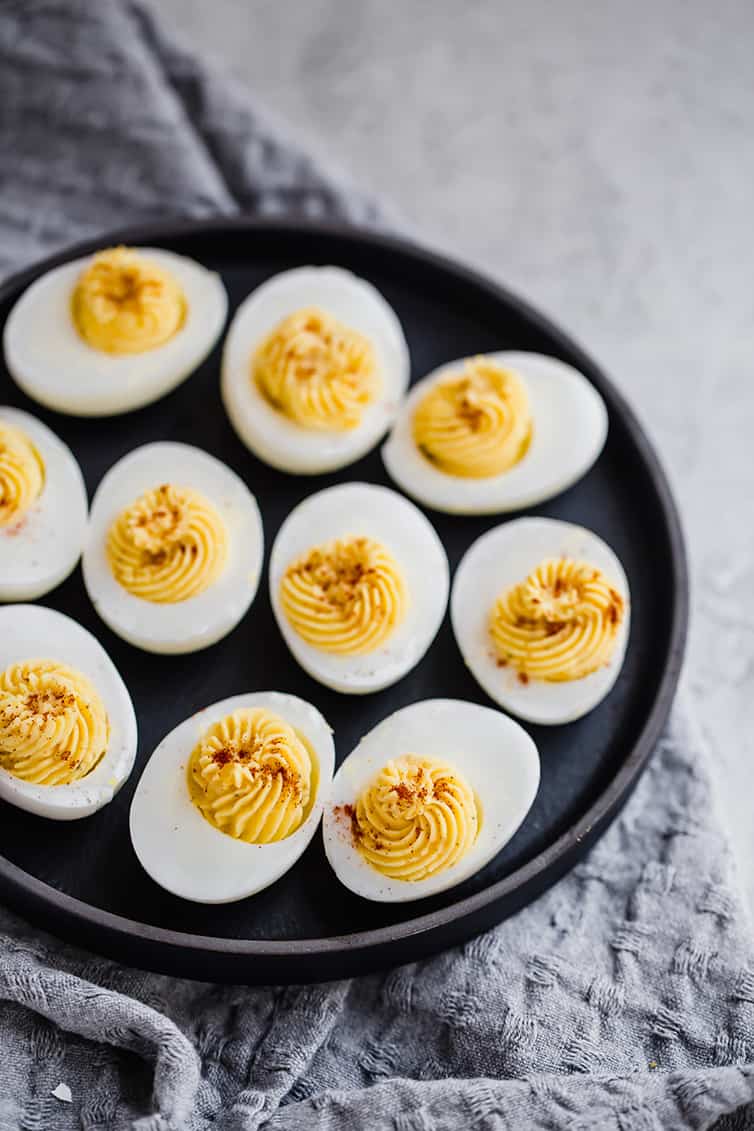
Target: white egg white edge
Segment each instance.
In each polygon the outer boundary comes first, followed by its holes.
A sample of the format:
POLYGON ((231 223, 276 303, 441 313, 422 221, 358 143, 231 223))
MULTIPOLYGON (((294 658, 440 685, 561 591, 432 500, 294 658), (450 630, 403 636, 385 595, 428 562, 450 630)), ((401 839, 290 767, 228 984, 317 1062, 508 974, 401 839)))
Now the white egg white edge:
POLYGON ((0 672, 14 663, 30 660, 53 659, 80 672, 90 680, 102 699, 110 722, 110 738, 107 751, 94 769, 84 778, 74 783, 56 786, 45 786, 28 783, 0 767, 0 796, 15 806, 40 816, 58 820, 73 820, 90 815, 111 801, 132 770, 137 748, 137 723, 129 692, 117 670, 99 641, 81 625, 63 614, 43 606, 18 604, 0 609, 0 672))
POLYGON ((540 777, 540 759, 535 743, 521 726, 499 711, 461 700, 441 699, 417 702, 390 715, 365 736, 337 770, 323 821, 323 835, 326 855, 340 882, 356 894, 376 902, 404 902, 424 898, 458 885, 486 866, 511 839, 523 822, 538 792, 540 777), (353 806, 359 795, 389 760, 411 753, 448 761, 467 779, 481 805, 482 819, 476 843, 455 866, 425 880, 412 882, 390 879, 371 866, 355 846, 343 806, 353 806))
POLYGON ((338 267, 300 267, 278 274, 259 286, 241 303, 232 320, 223 349, 221 389, 226 411, 239 438, 255 455, 278 470, 298 474, 318 474, 339 469, 359 459, 377 444, 392 424, 408 384, 410 365, 408 347, 398 317, 379 291, 368 282, 338 267), (369 338, 376 351, 383 385, 378 399, 366 409, 358 427, 347 431, 321 431, 302 428, 271 407, 251 378, 251 360, 256 347, 281 320, 298 309, 315 304, 369 338))
POLYGON ((222 278, 189 258, 162 249, 143 247, 134 249, 172 273, 182 287, 187 301, 186 321, 174 337, 159 347, 139 354, 113 356, 89 346, 78 334, 71 316, 71 297, 79 276, 94 256, 85 256, 48 271, 29 286, 14 305, 4 327, 3 346, 7 367, 18 386, 37 402, 65 414, 88 417, 116 415, 150 404, 174 389, 201 365, 215 345, 226 321, 228 301, 222 278))
POLYGON ((72 451, 48 426, 29 413, 7 406, 0 406, 0 420, 23 431, 34 445, 44 464, 45 477, 42 494, 17 523, 0 528, 0 602, 36 600, 58 586, 71 574, 80 558, 85 538, 88 515, 88 499, 80 467, 72 451))
POLYGON ((322 684, 344 694, 368 694, 393 685, 419 663, 431 645, 441 625, 447 608, 450 576, 446 552, 430 521, 408 500, 391 489, 371 484, 354 482, 327 488, 307 498, 290 512, 279 531, 272 548, 269 567, 270 598, 277 625, 293 657, 310 676, 322 684), (382 645, 368 654, 352 656, 335 655, 310 646, 292 627, 281 605, 280 584, 285 571, 294 559, 322 542, 349 535, 373 537, 383 543, 393 555, 404 576, 408 597, 406 616, 382 645))
POLYGON ((243 618, 255 598, 261 576, 264 551, 263 524, 257 501, 240 477, 219 459, 200 449, 180 443, 160 441, 135 449, 115 464, 104 476, 94 496, 83 560, 83 573, 86 590, 99 616, 116 634, 142 650, 162 654, 183 654, 207 648, 228 634, 243 618), (229 556, 223 572, 217 580, 198 596, 171 605, 145 601, 124 589, 114 578, 106 554, 107 535, 113 520, 145 491, 167 482, 197 490, 215 506, 225 522, 229 538, 229 556))
POLYGON ((457 568, 451 595, 451 620, 455 637, 466 665, 485 692, 504 709, 529 722, 550 725, 564 724, 578 719, 596 707, 606 696, 616 682, 624 661, 630 631, 630 592, 626 574, 617 556, 603 540, 587 528, 554 519, 533 517, 514 520, 493 528, 472 544, 457 568), (511 586, 520 582, 546 558, 568 556, 585 561, 602 570, 610 582, 625 599, 626 607, 613 652, 607 665, 578 680, 555 682, 532 679, 525 685, 520 682, 513 667, 498 667, 488 628, 490 613, 498 596, 511 586))
POLYGON ((313 705, 295 696, 277 692, 256 692, 237 695, 208 706, 179 724, 159 743, 144 769, 132 800, 129 823, 132 846, 144 870, 164 889, 184 899, 207 904, 220 904, 244 899, 271 885, 293 866, 309 844, 319 824, 330 791, 334 767, 334 748, 331 727, 313 705), (200 737, 213 723, 239 708, 263 707, 279 715, 307 740, 317 757, 319 774, 317 795, 306 819, 290 837, 270 844, 248 844, 218 830, 203 817, 190 798, 187 781, 187 762, 200 737))
POLYGON ((465 358, 446 363, 412 386, 381 453, 387 473, 400 488, 424 505, 442 512, 464 514, 496 514, 536 505, 566 490, 589 470, 601 453, 607 436, 608 418, 604 401, 592 384, 578 370, 554 358, 529 352, 505 351, 483 355, 502 366, 515 370, 526 385, 533 421, 531 444, 521 461, 501 475, 481 479, 450 476, 432 465, 419 451, 413 439, 413 417, 420 401, 435 383, 462 370, 465 358))

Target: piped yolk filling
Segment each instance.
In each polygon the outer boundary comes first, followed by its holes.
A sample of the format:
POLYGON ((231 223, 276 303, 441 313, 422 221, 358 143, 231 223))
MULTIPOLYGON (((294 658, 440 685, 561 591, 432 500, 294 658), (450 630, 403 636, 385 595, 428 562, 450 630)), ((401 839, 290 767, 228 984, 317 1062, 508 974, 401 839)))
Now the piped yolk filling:
POLYGON ((257 349, 252 360, 252 378, 270 405, 291 421, 305 429, 333 431, 347 431, 358 427, 367 407, 377 399, 381 385, 374 348, 365 336, 342 323, 321 308, 311 307, 295 311, 278 324, 257 349))
POLYGON ((571 681, 585 677, 609 662, 625 615, 625 600, 601 571, 585 562, 562 558, 545 560, 525 580, 506 591, 498 598, 491 613, 489 627, 499 666, 511 665, 525 684, 530 678, 555 682, 571 681))
POLYGON ((146 492, 116 518, 108 534, 106 550, 112 573, 121 586, 136 597, 156 603, 176 603, 198 596, 217 580, 225 567, 228 554, 228 535, 224 522, 215 507, 197 491, 165 483, 146 492))
POLYGON ((421 400, 413 416, 413 436, 418 449, 431 464, 448 475, 469 478, 486 478, 504 473, 520 461, 528 449, 532 432, 532 421, 526 389, 518 375, 481 356, 466 361, 463 371, 436 382, 421 400))
POLYGON ((152 350, 171 340, 184 324, 187 311, 187 301, 181 286, 171 273, 135 250, 120 246, 99 252, 80 276, 73 293, 71 308, 73 321, 79 334, 91 347, 112 355, 138 354, 152 350))
POLYGON ((247 843, 266 844, 285 839, 297 830, 308 815, 316 793, 317 767, 315 756, 302 736, 281 717, 263 708, 247 708, 235 711, 211 726, 191 754, 187 770, 189 792, 192 800, 207 821, 220 831, 247 843))
POLYGON ((387 763, 358 798, 350 814, 353 840, 359 852, 376 870, 389 878, 409 882, 418 882, 440 874, 460 862, 476 841, 481 822, 481 810, 472 788, 458 770, 444 761, 409 754, 387 763))
POLYGON ((45 468, 41 457, 26 433, 0 420, 0 528, 19 522, 42 493, 45 480, 45 468))
POLYGON ((404 618, 407 605, 406 586, 398 564, 388 550, 380 542, 364 537, 350 537, 331 541, 312 549, 289 565, 281 581, 280 598, 283 611, 296 632, 309 644, 323 651, 345 655, 356 655, 372 652, 383 644, 404 618))
POLYGON ((93 770, 105 753, 109 744, 110 725, 103 702, 94 686, 83 674, 54 660, 41 659, 13 664, 0 674, 0 766, 18 778, 37 785, 54 786, 71 784, 83 778, 93 770))

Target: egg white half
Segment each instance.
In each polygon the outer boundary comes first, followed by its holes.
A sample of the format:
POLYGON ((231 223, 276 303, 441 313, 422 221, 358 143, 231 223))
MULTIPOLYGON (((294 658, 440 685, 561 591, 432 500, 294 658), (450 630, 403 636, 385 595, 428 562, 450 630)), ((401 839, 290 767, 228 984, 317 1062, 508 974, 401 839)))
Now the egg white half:
POLYGON ((87 816, 109 803, 131 772, 137 748, 137 724, 129 692, 107 653, 95 637, 74 620, 57 611, 41 606, 21 604, 0 608, 0 672, 15 663, 36 659, 54 659, 80 672, 90 680, 102 699, 110 722, 110 739, 106 753, 91 772, 75 783, 55 786, 36 785, 22 780, 0 766, 0 797, 20 808, 40 816, 60 820, 73 820, 87 816))
POLYGON ((619 559, 603 540, 586 528, 550 518, 521 518, 493 528, 472 544, 457 568, 451 598, 451 619, 457 643, 467 666, 484 691, 505 709, 527 721, 548 725, 568 723, 591 711, 611 690, 621 670, 629 636, 630 602, 628 581, 619 559), (609 663, 588 676, 567 682, 551 682, 534 679, 523 685, 512 667, 498 667, 496 654, 489 633, 489 617, 496 600, 508 588, 524 580, 544 559, 562 556, 583 560, 600 569, 625 600, 625 612, 609 663))
POLYGON ((578 370, 552 357, 519 351, 504 351, 484 355, 502 366, 516 371, 527 389, 533 423, 531 444, 521 461, 500 475, 483 478, 465 478, 443 473, 421 454, 413 438, 413 418, 419 403, 434 384, 463 369, 464 359, 446 363, 412 386, 391 433, 381 452, 387 472, 400 488, 425 505, 442 512, 464 514, 494 514, 532 506, 561 493, 586 473, 601 453, 607 434, 607 410, 599 393, 578 370))
POLYGON ((287 646, 302 668, 317 681, 344 694, 360 694, 378 691, 398 681, 419 662, 429 648, 443 620, 448 601, 449 569, 445 549, 430 522, 412 503, 388 488, 364 483, 348 483, 325 489, 309 497, 292 510, 279 530, 272 549, 269 568, 270 597, 274 614, 287 646), (280 603, 280 583, 291 562, 316 546, 335 538, 360 535, 378 540, 389 550, 404 576, 407 594, 406 616, 382 645, 367 654, 350 656, 327 653, 307 643, 292 627, 280 603))
POLYGON ((463 882, 490 862, 519 829, 537 794, 540 777, 539 753, 533 741, 520 725, 498 711, 461 700, 441 699, 417 702, 390 715, 368 733, 338 769, 333 782, 330 801, 324 812, 323 832, 326 855, 339 880, 356 894, 377 902, 401 902, 428 897, 463 882), (428 879, 412 882, 388 878, 367 862, 353 842, 349 820, 342 807, 352 806, 386 763, 410 753, 448 762, 465 777, 480 803, 482 819, 476 841, 464 857, 452 867, 428 879))
POLYGON ((330 789, 334 766, 334 749, 331 729, 316 707, 294 696, 276 692, 257 692, 234 696, 203 709, 180 724, 162 740, 147 763, 133 797, 130 814, 130 830, 133 847, 142 866, 155 882, 177 896, 200 903, 219 904, 243 899, 271 885, 293 866, 314 836, 330 789), (301 826, 288 838, 269 844, 249 844, 222 832, 205 819, 191 800, 187 782, 187 768, 190 755, 204 732, 216 722, 236 709, 262 707, 279 715, 305 738, 317 757, 319 777, 315 801, 301 826))
POLYGON ((338 267, 300 267, 278 274, 258 287, 242 302, 231 323, 224 347, 222 367, 222 396, 229 418, 242 441, 262 460, 280 470, 300 474, 317 474, 338 469, 359 459, 378 443, 393 421, 408 383, 410 363, 407 344, 399 321, 392 308, 372 284, 338 267), (251 377, 251 362, 255 350, 280 321, 297 310, 314 304, 369 338, 375 350, 382 386, 378 399, 366 408, 359 426, 347 431, 321 431, 303 428, 276 411, 264 397, 251 377))
POLYGON ((145 247, 134 249, 170 272, 182 286, 187 302, 186 319, 180 330, 167 343, 143 353, 123 356, 110 355, 87 344, 77 331, 71 315, 71 300, 78 279, 93 257, 83 257, 51 270, 32 283, 15 304, 7 320, 3 340, 6 364, 15 381, 32 399, 59 412, 77 416, 92 417, 116 415, 150 404, 175 388, 200 365, 212 349, 223 328, 227 312, 227 295, 220 276, 190 259, 165 250, 145 247))
POLYGON ((85 537, 88 512, 87 494, 79 465, 70 449, 50 428, 33 416, 15 408, 0 406, 0 420, 23 431, 34 445, 44 464, 44 485, 41 495, 17 522, 0 528, 0 602, 33 600, 49 592, 69 576, 79 560, 85 537))
POLYGON ((93 500, 83 562, 84 582, 91 601, 102 619, 116 633, 135 646, 150 652, 172 654, 196 651, 217 642, 238 624, 254 600, 261 574, 264 545, 262 521, 256 500, 242 480, 224 463, 200 449, 180 443, 156 442, 137 448, 115 464, 102 479, 93 500), (129 593, 114 577, 106 553, 107 535, 114 520, 145 491, 166 482, 196 490, 214 505, 225 523, 229 541, 228 559, 221 575, 204 592, 187 600, 170 604, 153 603, 129 593))

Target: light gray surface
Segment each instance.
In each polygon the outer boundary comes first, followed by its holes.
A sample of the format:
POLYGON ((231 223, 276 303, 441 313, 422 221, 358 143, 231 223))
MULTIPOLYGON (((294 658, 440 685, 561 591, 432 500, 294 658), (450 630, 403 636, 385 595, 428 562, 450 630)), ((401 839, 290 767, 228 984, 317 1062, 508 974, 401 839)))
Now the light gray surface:
POLYGON ((754 437, 754 203, 754 68, 751 61, 754 4, 742 2, 576 0, 572 3, 417 0, 391 5, 382 0, 265 0, 240 5, 236 0, 159 0, 163 21, 200 49, 211 52, 273 112, 289 122, 306 145, 393 203, 423 240, 467 259, 518 289, 563 323, 603 362, 633 403, 657 444, 681 504, 691 551, 694 609, 687 673, 717 765, 716 780, 732 829, 744 885, 754 901, 754 838, 750 786, 754 748, 754 437))

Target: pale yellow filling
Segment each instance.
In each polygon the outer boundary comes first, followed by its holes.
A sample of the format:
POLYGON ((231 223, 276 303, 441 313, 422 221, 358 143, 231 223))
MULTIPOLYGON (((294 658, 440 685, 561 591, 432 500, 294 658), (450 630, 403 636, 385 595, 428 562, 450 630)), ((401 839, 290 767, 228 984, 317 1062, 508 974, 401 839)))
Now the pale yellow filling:
POLYGON ((373 867, 389 878, 416 883, 439 874, 461 861, 476 840, 481 822, 481 813, 472 788, 457 769, 445 762, 410 754, 388 762, 359 797, 351 818, 352 833, 358 850, 373 867))
POLYGON ((98 252, 78 279, 72 298, 72 318, 80 336, 93 348, 115 355, 137 354, 154 349, 168 342, 181 328, 185 321, 187 306, 185 295, 181 286, 172 274, 137 251, 121 246, 98 252))
POLYGON ((303 428, 315 430, 348 431, 360 425, 365 409, 378 397, 380 386, 375 351, 365 336, 345 325, 323 310, 313 307, 298 310, 287 317, 269 334, 256 351, 252 360, 252 378, 270 404, 283 415, 303 428))
POLYGON ((113 575, 122 587, 139 598, 156 603, 175 603, 187 600, 204 592, 222 574, 228 555, 228 534, 223 520, 213 505, 196 491, 170 484, 165 484, 146 492, 119 515, 110 528, 107 541, 107 555, 113 575))
POLYGON ((584 562, 561 558, 544 560, 525 580, 500 595, 491 612, 489 627, 499 665, 512 665, 524 683, 530 678, 557 682, 581 679, 608 663, 612 654, 625 613, 625 600, 600 570, 584 562))
POLYGON ((45 479, 45 468, 41 457, 25 432, 0 420, 0 528, 19 522, 42 493, 45 479))
POLYGON ((397 562, 382 543, 364 537, 351 537, 331 541, 316 547, 289 565, 281 581, 280 598, 284 613, 295 630, 306 642, 323 651, 348 655, 368 653, 382 645, 404 618, 407 602, 405 582, 397 562))
POLYGON ((85 777, 100 761, 108 748, 110 725, 104 705, 96 689, 83 674, 56 661, 43 659, 26 661, 12 665, 0 674, 0 765, 12 774, 30 783, 47 786, 67 785, 85 777))
POLYGON ((282 840, 296 831, 308 813, 316 792, 317 763, 307 743, 283 718, 263 708, 244 708, 229 714, 209 728, 191 754, 188 766, 188 786, 191 798, 207 821, 220 831, 248 843, 265 844, 282 840))
POLYGON ((479 478, 496 476, 510 469, 523 457, 530 443, 532 422, 526 389, 520 377, 481 355, 466 361, 462 372, 454 374, 435 383, 420 401, 413 418, 413 434, 416 445, 427 460, 444 473, 458 477, 479 478))

